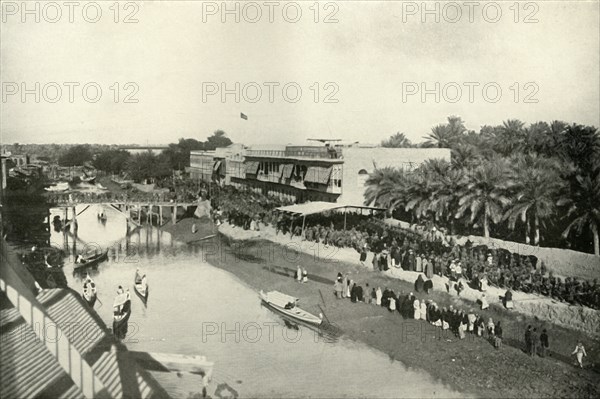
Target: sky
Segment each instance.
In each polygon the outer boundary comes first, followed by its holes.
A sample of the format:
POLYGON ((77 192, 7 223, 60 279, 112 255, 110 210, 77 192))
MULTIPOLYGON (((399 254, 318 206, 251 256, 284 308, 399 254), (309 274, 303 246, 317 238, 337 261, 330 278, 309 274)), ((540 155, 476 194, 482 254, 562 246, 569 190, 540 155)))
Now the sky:
POLYGON ((2 85, 0 132, 2 143, 46 143, 167 144, 183 136, 203 140, 217 129, 223 129, 233 141, 248 144, 301 144, 308 138, 339 138, 346 142, 377 143, 399 131, 416 143, 433 128, 451 115, 461 116, 469 129, 479 130, 482 125, 497 125, 510 118, 529 122, 558 120, 600 126, 600 6, 598 1, 575 1, 501 2, 476 2, 471 9, 466 3, 381 1, 307 2, 209 2, 185 1, 141 2, 83 1, 71 10, 60 1, 54 7, 33 1, 26 4, 33 13, 26 13, 21 2, 2 1, 0 33, 0 78, 2 85))

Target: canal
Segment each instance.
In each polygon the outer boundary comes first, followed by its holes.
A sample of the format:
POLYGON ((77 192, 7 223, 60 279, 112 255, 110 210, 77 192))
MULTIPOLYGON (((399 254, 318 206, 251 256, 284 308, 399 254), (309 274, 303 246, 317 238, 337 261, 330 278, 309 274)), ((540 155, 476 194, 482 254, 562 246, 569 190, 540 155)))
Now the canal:
MULTIPOLYGON (((95 309, 108 327, 112 326, 112 303, 119 284, 131 291, 132 309, 128 334, 124 341, 129 350, 202 355, 215 362, 215 370, 208 391, 213 397, 218 387, 226 386, 241 397, 447 397, 458 397, 458 393, 435 381, 425 372, 407 369, 401 362, 363 344, 339 336, 323 335, 312 329, 286 320, 261 305, 256 292, 235 276, 206 262, 200 247, 177 242, 169 234, 154 227, 145 227, 128 234, 125 218, 114 210, 94 205, 78 216, 77 234, 51 231, 51 243, 71 252, 65 260, 63 269, 70 287, 80 292, 84 275, 73 273, 73 250, 80 252, 86 248, 109 248, 109 259, 88 272, 97 284, 99 294, 95 309), (146 306, 134 293, 133 283, 136 268, 148 276, 149 296, 146 306), (106 222, 101 222, 96 215, 103 210, 107 217, 106 222)), ((152 373, 174 397, 189 398, 201 391, 201 378, 194 375, 182 375, 177 379, 161 377, 161 373, 152 373)), ((52 208, 50 215, 64 217, 64 211, 52 208)))

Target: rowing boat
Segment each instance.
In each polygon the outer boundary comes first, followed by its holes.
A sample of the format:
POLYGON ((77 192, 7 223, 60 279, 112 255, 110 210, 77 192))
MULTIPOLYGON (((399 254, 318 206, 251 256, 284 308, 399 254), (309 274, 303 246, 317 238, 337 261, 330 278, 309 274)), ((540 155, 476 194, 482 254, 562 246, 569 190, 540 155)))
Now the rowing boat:
POLYGON ((106 260, 108 257, 108 251, 104 251, 104 252, 86 257, 82 257, 80 260, 75 262, 74 269, 77 270, 82 268, 91 266, 99 263, 102 261, 106 260))
POLYGON ((140 282, 139 282, 134 279, 134 290, 135 292, 145 304, 146 304, 148 297, 149 292, 149 288, 147 282, 146 276, 144 275, 141 280, 140 282))
POLYGON ((94 282, 91 278, 87 277, 84 283, 82 295, 83 298, 89 306, 93 308, 95 303, 97 299, 97 290, 94 282))
POLYGON ((320 325, 322 322, 322 318, 314 315, 302 309, 297 306, 298 299, 294 297, 275 291, 271 291, 266 293, 261 290, 259 295, 263 302, 270 306, 273 309, 279 312, 298 320, 315 325, 320 325))
POLYGON ((128 290, 127 292, 123 293, 117 295, 113 304, 113 333, 118 339, 122 339, 126 336, 128 327, 127 323, 131 314, 131 307, 130 294, 128 290))

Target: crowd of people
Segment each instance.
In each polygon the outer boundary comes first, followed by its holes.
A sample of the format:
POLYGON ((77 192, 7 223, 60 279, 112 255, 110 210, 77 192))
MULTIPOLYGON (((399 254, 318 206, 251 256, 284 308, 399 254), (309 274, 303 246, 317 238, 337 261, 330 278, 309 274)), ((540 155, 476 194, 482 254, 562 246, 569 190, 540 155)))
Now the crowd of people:
MULTIPOLYGON (((400 291, 396 292, 391 288, 371 287, 366 283, 364 288, 357 282, 339 272, 334 286, 335 295, 339 299, 349 298, 353 302, 362 302, 386 308, 391 312, 398 313, 405 319, 423 320, 435 327, 439 327, 441 332, 449 331, 460 339, 464 339, 467 333, 480 337, 487 337, 496 348, 500 348, 502 344, 503 334, 502 326, 500 321, 494 322, 492 318, 486 318, 483 313, 475 312, 473 308, 465 310, 452 307, 439 307, 436 302, 425 297, 430 292, 425 288, 426 282, 420 273, 415 283, 415 293, 422 294, 420 298, 412 292, 405 294, 400 291)), ((436 334, 439 340, 443 334, 436 334)))
MULTIPOLYGON (((434 301, 426 297, 429 292, 424 287, 423 275, 419 274, 415 284, 415 291, 418 296, 410 292, 406 294, 400 291, 396 292, 392 289, 370 286, 368 282, 364 286, 339 272, 333 288, 336 299, 348 299, 354 303, 360 302, 388 309, 390 313, 399 313, 404 319, 421 320, 439 329, 433 334, 438 340, 447 337, 449 333, 461 340, 466 338, 467 334, 487 339, 497 350, 502 347, 505 332, 501 321, 485 315, 483 311, 475 311, 472 307, 467 310, 456 308, 451 305, 447 307, 441 307, 434 301)), ((546 357, 550 348, 550 340, 548 331, 544 329, 539 334, 537 328, 529 325, 526 330, 524 336, 525 345, 524 352, 531 356, 546 357)), ((583 368, 583 357, 588 356, 582 343, 578 343, 572 354, 576 356, 578 366, 583 368)), ((297 277, 300 272, 300 266, 298 270, 297 277)))
MULTIPOLYGON (((539 294, 572 304, 584 305, 596 309, 600 309, 600 285, 596 279, 591 282, 569 277, 562 279, 547 271, 545 265, 534 256, 523 256, 503 249, 489 248, 484 245, 476 246, 469 242, 461 246, 439 234, 434 227, 424 235, 411 230, 386 225, 382 220, 358 214, 349 214, 345 216, 347 229, 343 229, 344 215, 332 214, 315 217, 305 226, 303 239, 339 247, 354 248, 359 254, 360 261, 365 263, 368 252, 373 252, 373 268, 384 271, 395 266, 409 271, 423 272, 429 280, 434 274, 447 277, 458 284, 453 285, 460 295, 461 284, 459 280, 463 279, 473 288, 485 292, 489 285, 504 289, 539 294)), ((288 223, 285 219, 279 218, 275 227, 279 231, 286 232, 285 227, 288 223)), ((296 227, 291 235, 302 235, 301 228, 296 227)))

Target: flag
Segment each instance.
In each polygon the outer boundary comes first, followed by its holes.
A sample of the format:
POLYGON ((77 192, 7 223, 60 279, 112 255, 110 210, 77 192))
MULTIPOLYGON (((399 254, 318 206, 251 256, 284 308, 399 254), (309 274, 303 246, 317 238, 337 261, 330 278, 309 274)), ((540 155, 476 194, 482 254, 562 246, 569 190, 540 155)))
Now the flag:
POLYGON ((245 120, 248 120, 248 116, 243 113, 240 113, 240 117, 245 120))

